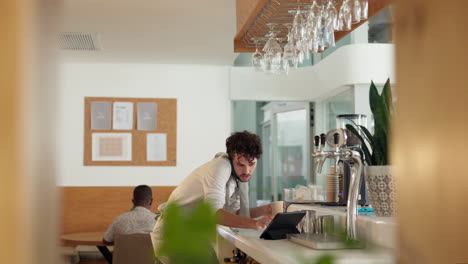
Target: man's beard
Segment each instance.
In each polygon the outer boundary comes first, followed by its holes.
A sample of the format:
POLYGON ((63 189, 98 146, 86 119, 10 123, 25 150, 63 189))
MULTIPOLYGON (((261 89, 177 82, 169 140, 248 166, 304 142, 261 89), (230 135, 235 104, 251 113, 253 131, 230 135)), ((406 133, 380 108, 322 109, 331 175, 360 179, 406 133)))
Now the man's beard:
POLYGON ((250 179, 251 175, 247 174, 242 174, 244 175, 238 176, 238 179, 242 182, 248 182, 250 179), (243 178, 244 176, 248 176, 246 178, 248 179, 244 180, 243 180, 242 176, 243 178))

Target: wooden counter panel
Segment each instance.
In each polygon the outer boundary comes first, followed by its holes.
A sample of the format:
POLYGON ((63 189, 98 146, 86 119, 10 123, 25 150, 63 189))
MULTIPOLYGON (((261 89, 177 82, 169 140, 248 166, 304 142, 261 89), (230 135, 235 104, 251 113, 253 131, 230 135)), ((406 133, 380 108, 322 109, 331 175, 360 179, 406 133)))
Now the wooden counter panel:
MULTIPOLYGON (((65 234, 69 233, 105 231, 115 217, 125 212, 129 211, 132 206, 132 198, 134 186, 123 187, 58 187, 62 194, 61 229, 61 233, 65 234)), ((159 213, 156 208, 161 204, 165 202, 176 186, 152 186, 153 196, 153 203, 151 211, 159 213)))

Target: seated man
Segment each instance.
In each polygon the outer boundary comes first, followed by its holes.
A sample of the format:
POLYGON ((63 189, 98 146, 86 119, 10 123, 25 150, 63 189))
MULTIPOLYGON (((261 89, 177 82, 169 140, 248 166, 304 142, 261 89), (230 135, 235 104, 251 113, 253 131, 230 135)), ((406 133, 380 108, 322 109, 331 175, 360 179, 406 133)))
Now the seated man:
MULTIPOLYGON (((152 191, 150 187, 146 185, 140 185, 134 188, 132 201, 134 206, 130 211, 122 214, 117 217, 108 228, 106 232, 104 233, 103 242, 107 244, 112 245, 116 236, 119 235, 149 233, 151 232, 156 221, 156 215, 150 211, 153 200, 152 195, 152 191)), ((101 252, 109 263, 112 263, 112 253, 105 247, 98 247, 101 252)))

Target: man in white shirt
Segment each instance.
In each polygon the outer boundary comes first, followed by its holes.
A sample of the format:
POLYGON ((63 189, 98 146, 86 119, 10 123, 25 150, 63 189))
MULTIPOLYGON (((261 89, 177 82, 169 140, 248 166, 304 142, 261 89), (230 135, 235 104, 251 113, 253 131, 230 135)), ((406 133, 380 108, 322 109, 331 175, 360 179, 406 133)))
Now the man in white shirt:
MULTIPOLYGON (((113 244, 115 237, 118 235, 146 233, 147 234, 151 232, 154 226, 156 221, 155 219, 156 215, 150 211, 153 200, 152 195, 152 191, 150 187, 146 185, 140 185, 134 188, 132 202, 134 206, 130 211, 120 215, 113 221, 104 234, 103 242, 110 245, 113 244)), ((111 258, 110 252, 102 252, 106 249, 100 249, 101 252, 110 263, 109 258, 111 258)))
MULTIPOLYGON (((226 139, 226 153, 220 153, 216 154, 215 158, 202 165, 196 169, 174 190, 165 204, 160 205, 158 209, 162 212, 162 216, 157 222, 151 234, 154 248, 157 249, 161 238, 160 236, 163 222, 165 205, 168 203, 178 203, 184 210, 188 211, 192 209, 196 203, 202 200, 212 205, 219 217, 221 225, 238 228, 259 229, 264 228, 268 225, 272 218, 272 209, 270 205, 253 208, 249 208, 248 203, 248 182, 256 169, 257 161, 262 154, 261 139, 256 135, 247 131, 235 133, 226 139)), ((167 263, 167 259, 160 258, 160 262, 167 263)))

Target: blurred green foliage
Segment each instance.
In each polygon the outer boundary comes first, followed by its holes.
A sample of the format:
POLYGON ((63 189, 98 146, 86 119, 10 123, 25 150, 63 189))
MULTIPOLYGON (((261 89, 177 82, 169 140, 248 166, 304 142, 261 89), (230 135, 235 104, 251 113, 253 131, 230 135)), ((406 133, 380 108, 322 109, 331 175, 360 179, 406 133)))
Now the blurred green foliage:
POLYGON ((389 147, 388 143, 390 135, 390 122, 393 117, 394 108, 393 105, 393 100, 390 82, 388 78, 380 95, 375 85, 371 80, 371 85, 369 91, 369 100, 370 106, 374 119, 374 134, 371 134, 367 128, 363 126, 355 124, 347 124, 346 127, 352 133, 359 138, 362 143, 361 147, 363 152, 364 152, 365 162, 368 166, 380 166, 389 164, 389 147), (367 142, 368 145, 364 144, 367 142))
POLYGON ((169 257, 171 264, 201 263, 206 264, 217 263, 216 256, 213 247, 216 237, 216 225, 218 221, 216 214, 209 204, 202 202, 195 206, 195 207, 190 213, 184 212, 180 206, 176 204, 169 204, 165 210, 163 219, 164 223, 162 231, 162 241, 159 249, 157 255, 169 257))
POLYGON ((334 256, 333 255, 328 253, 324 253, 323 255, 317 258, 315 258, 312 260, 311 261, 310 257, 300 256, 297 257, 299 263, 304 264, 332 264, 336 263, 336 260, 334 256))
POLYGON ((320 257, 315 261, 315 264, 333 264, 335 259, 332 255, 324 255, 320 257))

